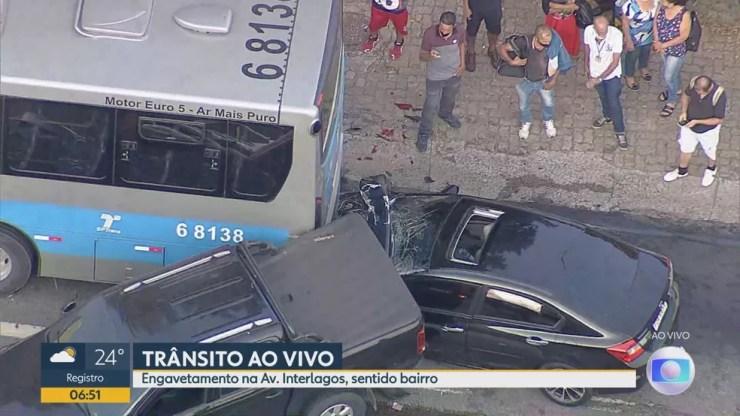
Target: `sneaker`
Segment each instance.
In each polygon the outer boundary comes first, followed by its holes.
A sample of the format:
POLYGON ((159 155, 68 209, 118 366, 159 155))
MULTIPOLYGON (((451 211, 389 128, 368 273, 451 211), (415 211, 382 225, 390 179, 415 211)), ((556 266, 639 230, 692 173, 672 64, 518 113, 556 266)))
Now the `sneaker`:
POLYGON ((531 123, 523 123, 519 131, 519 138, 523 140, 526 140, 529 136, 530 131, 531 123))
POLYGON ((419 152, 424 153, 428 151, 429 145, 429 140, 430 136, 427 134, 420 133, 417 138, 416 145, 417 148, 419 152))
POLYGON ((671 182, 684 177, 688 176, 688 173, 682 174, 680 174, 678 169, 675 169, 665 174, 663 178, 665 182, 671 182))
POLYGON ((616 135, 618 146, 621 150, 627 150, 629 146, 628 142, 626 138, 625 134, 618 134, 616 135))
POLYGON ((402 54, 403 50, 403 44, 394 43, 393 47, 390 49, 390 53, 389 53, 391 61, 392 60, 396 60, 400 58, 402 54))
POLYGON ((444 121, 451 127, 455 129, 459 129, 462 125, 461 121, 456 116, 452 115, 445 117, 440 116, 440 118, 444 121))
POLYGON ((706 169, 705 170, 701 183, 703 187, 709 187, 714 182, 717 171, 717 170, 716 166, 714 170, 706 169))
POLYGON ((545 131, 548 138, 552 138, 556 137, 557 133, 553 120, 544 121, 545 131))
POLYGON ((602 116, 594 121, 592 125, 593 128, 600 128, 607 124, 612 123, 612 119, 605 117, 602 116))
POLYGON ((372 51, 376 44, 379 38, 378 37, 372 38, 368 37, 368 38, 362 45, 361 49, 363 53, 368 53, 372 51))

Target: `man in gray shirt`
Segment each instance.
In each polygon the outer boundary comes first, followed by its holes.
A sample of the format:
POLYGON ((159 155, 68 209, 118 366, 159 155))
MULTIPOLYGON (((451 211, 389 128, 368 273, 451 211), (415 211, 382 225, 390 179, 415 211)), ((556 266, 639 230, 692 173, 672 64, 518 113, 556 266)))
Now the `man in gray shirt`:
POLYGON ((447 11, 441 14, 439 23, 432 26, 425 31, 423 36, 420 55, 421 60, 427 62, 426 77, 426 96, 416 145, 420 152, 427 152, 431 136, 434 119, 436 114, 453 128, 461 128, 461 121, 452 114, 455 104, 455 100, 461 85, 461 75, 464 70, 465 38, 465 33, 463 29, 455 26, 456 18, 454 12, 447 11))

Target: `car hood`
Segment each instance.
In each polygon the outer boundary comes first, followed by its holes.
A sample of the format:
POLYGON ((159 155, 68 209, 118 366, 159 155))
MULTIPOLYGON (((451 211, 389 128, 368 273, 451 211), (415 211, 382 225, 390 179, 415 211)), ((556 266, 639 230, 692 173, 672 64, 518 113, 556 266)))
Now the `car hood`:
POLYGON ((80 406, 71 404, 40 404, 40 368, 41 344, 44 340, 45 333, 41 332, 22 342, 14 345, 0 354, 0 411, 0 415, 33 416, 37 415, 64 416, 84 416, 85 413, 80 406))

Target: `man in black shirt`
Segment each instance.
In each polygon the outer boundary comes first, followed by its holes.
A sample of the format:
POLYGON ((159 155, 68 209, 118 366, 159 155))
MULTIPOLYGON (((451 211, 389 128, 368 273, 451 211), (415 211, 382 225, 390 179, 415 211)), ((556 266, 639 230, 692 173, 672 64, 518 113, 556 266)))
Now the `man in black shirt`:
POLYGON ((688 175, 688 164, 697 144, 701 145, 709 160, 708 165, 703 175, 702 186, 707 187, 713 183, 717 172, 716 161, 716 155, 721 125, 725 116, 727 101, 726 94, 723 88, 707 76, 703 75, 693 78, 681 98, 682 111, 679 117, 679 123, 681 127, 679 142, 681 154, 678 168, 664 175, 665 182, 671 182, 688 175))
POLYGON ((515 86, 519 97, 519 103, 521 127, 519 131, 519 137, 524 140, 528 138, 532 121, 532 115, 530 109, 531 96, 537 92, 541 97, 542 103, 542 115, 546 134, 548 138, 554 138, 557 133, 554 123, 554 117, 555 105, 553 89, 559 73, 557 69, 550 67, 550 60, 548 56, 548 50, 553 36, 552 29, 545 25, 539 25, 534 34, 525 36, 521 35, 514 37, 508 41, 498 45, 498 55, 508 64, 514 66, 523 66, 525 70, 525 75, 521 82, 515 86), (523 56, 510 57, 509 52, 515 51, 512 42, 523 56))

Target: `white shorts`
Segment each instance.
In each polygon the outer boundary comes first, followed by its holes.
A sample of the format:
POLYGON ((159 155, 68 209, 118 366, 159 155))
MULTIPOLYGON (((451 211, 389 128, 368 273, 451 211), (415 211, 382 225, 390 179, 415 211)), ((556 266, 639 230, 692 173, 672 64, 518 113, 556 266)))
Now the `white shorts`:
POLYGON ((712 160, 716 160, 716 156, 720 130, 721 126, 718 125, 717 127, 704 133, 697 133, 686 127, 681 127, 679 141, 680 149, 682 153, 693 153, 696 148, 697 144, 700 144, 707 157, 712 160))

